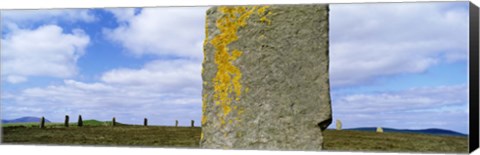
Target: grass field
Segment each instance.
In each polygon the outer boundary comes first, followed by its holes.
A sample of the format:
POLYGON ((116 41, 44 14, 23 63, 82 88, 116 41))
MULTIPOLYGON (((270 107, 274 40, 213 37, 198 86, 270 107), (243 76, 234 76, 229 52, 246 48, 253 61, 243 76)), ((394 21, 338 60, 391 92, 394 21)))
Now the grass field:
POLYGON ((390 132, 380 133, 364 131, 340 130, 341 131, 333 130, 326 130, 324 133, 324 146, 326 150, 370 151, 381 152, 429 152, 434 153, 434 152, 464 153, 468 153, 468 137, 452 136, 444 136, 408 133, 398 133, 390 132))
MULTIPOLYGON (((107 122, 90 121, 84 121, 84 127, 72 126, 68 128, 61 127, 57 124, 53 123, 45 129, 41 129, 31 124, 26 126, 8 125, 3 127, 2 142, 10 144, 45 144, 78 145, 127 146, 170 147, 185 148, 198 148, 199 144, 201 129, 200 127, 181 127, 151 126, 147 127, 141 126, 122 125, 113 127, 107 122)), ((468 141, 467 137, 448 136, 437 136, 420 134, 398 133, 379 133, 364 131, 359 131, 343 130, 339 131, 333 130, 326 130, 324 133, 324 150, 341 151, 364 151, 387 152, 438 152, 461 153, 467 153, 468 147, 468 141)))
POLYGON ((42 129, 38 128, 20 127, 4 127, 3 129, 2 142, 12 144, 50 144, 73 145, 89 145, 120 146, 150 146, 173 147, 198 147, 201 129, 200 127, 175 127, 153 126, 146 127, 142 126, 86 126, 82 127, 78 127, 60 128, 54 127, 42 129))

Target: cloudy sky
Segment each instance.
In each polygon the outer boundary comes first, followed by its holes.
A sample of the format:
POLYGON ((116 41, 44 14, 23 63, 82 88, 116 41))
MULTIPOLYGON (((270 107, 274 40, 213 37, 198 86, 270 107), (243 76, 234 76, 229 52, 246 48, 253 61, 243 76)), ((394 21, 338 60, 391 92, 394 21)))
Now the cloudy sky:
MULTIPOLYGON (((172 126, 177 119, 181 125, 188 125, 190 120, 201 121, 201 81, 202 45, 204 37, 205 7, 160 8, 128 9, 78 9, 1 11, 1 115, 4 120, 27 116, 44 116, 53 122, 62 122, 65 114, 75 117, 80 114, 86 119, 110 120, 114 115, 119 122, 140 124, 146 116, 151 124, 172 126)), ((344 128, 380 126, 407 129, 442 128, 468 133, 467 73, 468 35, 468 2, 449 2, 442 3, 335 4, 330 6, 330 63, 333 112, 333 118, 342 120, 344 128)))

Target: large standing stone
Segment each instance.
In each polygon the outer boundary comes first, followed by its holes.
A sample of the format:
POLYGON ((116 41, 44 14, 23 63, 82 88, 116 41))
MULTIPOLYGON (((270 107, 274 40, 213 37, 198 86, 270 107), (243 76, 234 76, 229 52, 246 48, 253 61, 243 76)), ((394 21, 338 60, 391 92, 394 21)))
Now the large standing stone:
POLYGON ((202 76, 203 80, 203 107, 201 147, 205 148, 270 149, 293 150, 321 150, 323 141, 322 132, 331 122, 331 107, 329 91, 328 20, 328 5, 274 5, 272 6, 240 6, 212 7, 207 11, 206 24, 206 39, 204 43, 204 56, 202 76))

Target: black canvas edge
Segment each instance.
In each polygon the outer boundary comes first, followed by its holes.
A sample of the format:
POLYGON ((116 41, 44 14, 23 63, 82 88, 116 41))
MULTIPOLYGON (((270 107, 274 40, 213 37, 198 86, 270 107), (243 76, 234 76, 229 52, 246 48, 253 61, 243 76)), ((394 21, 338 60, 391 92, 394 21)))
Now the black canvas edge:
POLYGON ((479 116, 480 118, 479 111, 479 8, 471 2, 469 4, 469 151, 470 153, 478 149, 479 145, 479 116))

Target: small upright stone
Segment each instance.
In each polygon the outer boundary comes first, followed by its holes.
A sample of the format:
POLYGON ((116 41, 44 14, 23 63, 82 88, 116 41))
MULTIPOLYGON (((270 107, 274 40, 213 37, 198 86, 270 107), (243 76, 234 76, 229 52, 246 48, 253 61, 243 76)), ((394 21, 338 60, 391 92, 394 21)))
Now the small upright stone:
POLYGON ((178 126, 179 123, 177 119, 175 122, 175 127, 179 127, 178 126))
POLYGON ((116 126, 116 118, 114 116, 112 119, 112 126, 116 126))
POLYGON ((41 117, 40 122, 40 126, 38 127, 42 128, 45 128, 45 118, 43 117, 41 117))
POLYGON ((216 149, 258 149, 281 150, 321 150, 323 145, 323 137, 322 133, 332 121, 329 79, 329 24, 328 5, 323 4, 305 5, 238 6, 218 6, 210 8, 206 14, 206 37, 204 43, 204 55, 202 76, 203 82, 202 134, 200 144, 202 148, 216 149))
POLYGON ((147 118, 144 118, 144 126, 148 126, 148 122, 147 118))
POLYGON ((378 127, 377 126, 376 132, 379 133, 383 133, 384 132, 383 129, 384 128, 378 127))
POLYGON ((64 126, 67 127, 69 127, 69 116, 67 115, 66 114, 65 119, 64 126))
POLYGON ((191 120, 191 127, 194 127, 194 120, 191 120))
POLYGON ((337 119, 336 122, 336 130, 342 130, 342 125, 341 121, 337 119))

